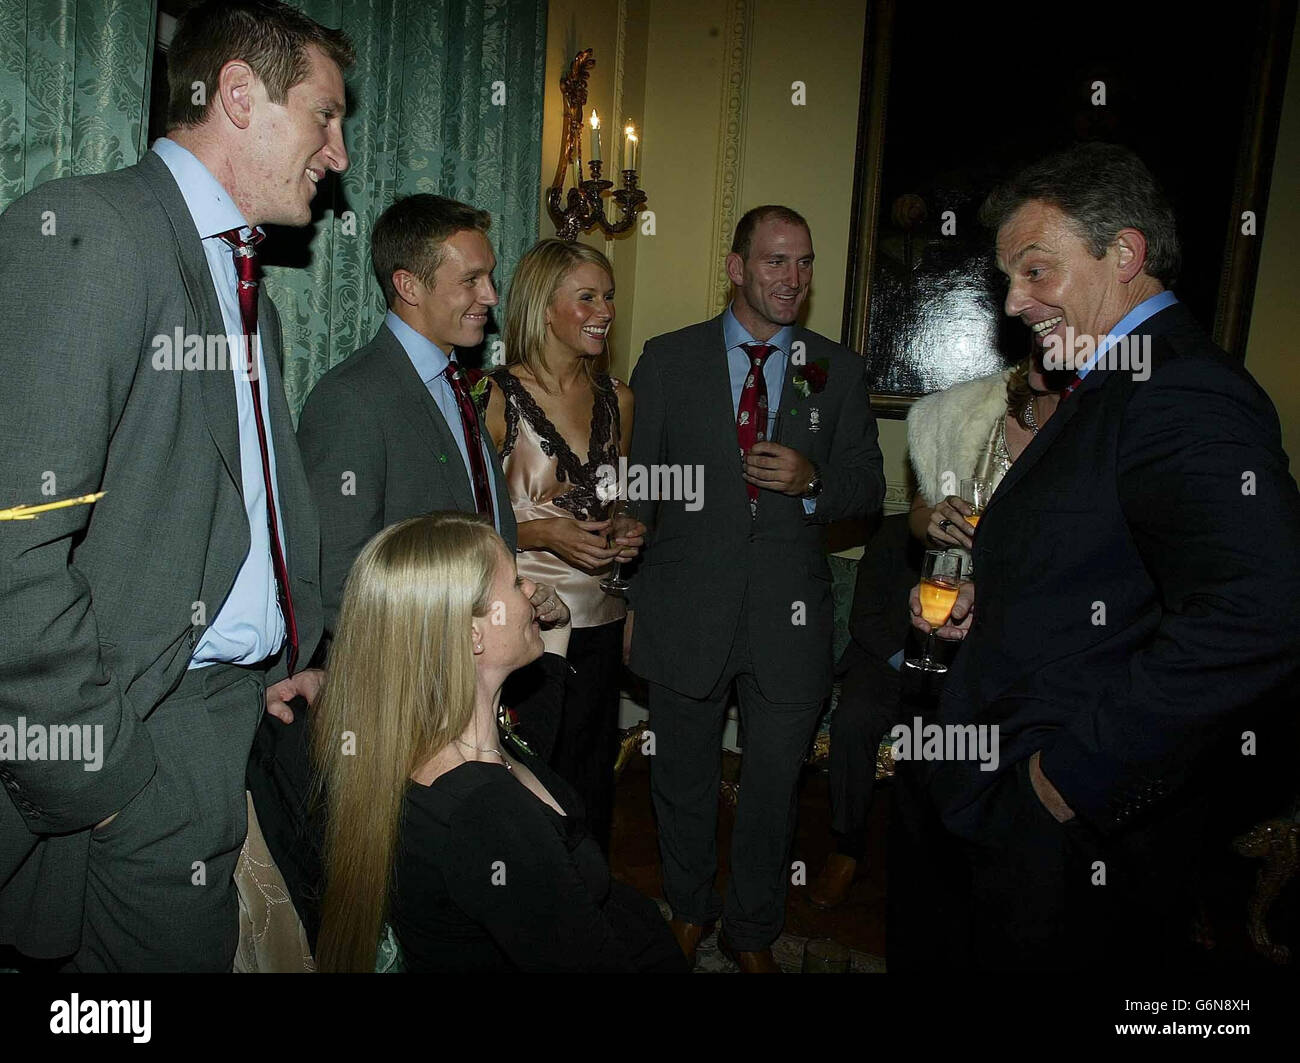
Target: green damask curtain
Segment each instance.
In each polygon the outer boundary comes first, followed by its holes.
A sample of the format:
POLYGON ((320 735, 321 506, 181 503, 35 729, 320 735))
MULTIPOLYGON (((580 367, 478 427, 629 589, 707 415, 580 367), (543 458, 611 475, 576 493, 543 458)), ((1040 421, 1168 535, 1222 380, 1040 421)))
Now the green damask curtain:
POLYGON ((145 149, 150 78, 156 21, 151 0, 0 0, 0 211, 39 183, 57 177, 87 174, 120 168, 135 163, 145 149))
POLYGON ((326 370, 369 341, 383 319, 384 305, 369 265, 369 236, 376 217, 399 196, 424 191, 460 199, 490 211, 502 304, 515 263, 538 236, 542 107, 546 36, 546 0, 292 0, 320 22, 343 29, 357 48, 357 62, 346 74, 349 112, 344 125, 350 169, 330 186, 334 201, 318 205, 314 230, 277 230, 264 246, 282 263, 266 267, 268 289, 280 310, 286 335, 285 380, 291 408, 298 413, 312 386, 326 370))
MULTIPOLYGON (((316 379, 371 338, 383 317, 383 303, 369 267, 369 238, 374 219, 401 194, 431 192, 458 198, 490 211, 503 299, 515 264, 538 235, 546 0, 291 0, 313 18, 349 33, 359 61, 346 73, 349 113, 344 126, 351 168, 317 195, 317 222, 309 230, 277 229, 265 247, 267 287, 281 311, 285 335, 284 377, 291 407, 297 414, 316 379)), ((0 210, 33 186, 54 177, 103 171, 133 164, 146 147, 155 15, 153 0, 0 0, 0 210)))

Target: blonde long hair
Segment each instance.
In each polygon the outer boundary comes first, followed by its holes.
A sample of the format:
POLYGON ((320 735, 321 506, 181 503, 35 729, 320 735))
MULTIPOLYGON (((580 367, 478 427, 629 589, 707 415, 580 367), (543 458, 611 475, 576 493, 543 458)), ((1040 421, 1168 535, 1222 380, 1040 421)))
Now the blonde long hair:
POLYGON ((407 520, 386 529, 367 542, 353 566, 346 585, 326 680, 313 714, 312 746, 318 796, 328 811, 324 856, 326 876, 317 958, 320 971, 373 971, 378 940, 387 914, 389 890, 398 843, 403 798, 411 773, 461 734, 473 718, 476 685, 471 618, 485 616, 496 566, 505 547, 496 532, 477 515, 445 512, 407 520))
MULTIPOLYGON (((524 365, 545 390, 544 375, 550 371, 545 358, 547 332, 546 311, 567 274, 580 264, 593 264, 604 270, 613 282, 613 268, 606 256, 598 250, 578 242, 551 238, 540 240, 521 258, 512 277, 504 328, 504 341, 507 365, 524 365)), ((606 368, 608 361, 608 346, 600 359, 581 359, 581 367, 592 388, 596 389, 595 373, 606 368)))

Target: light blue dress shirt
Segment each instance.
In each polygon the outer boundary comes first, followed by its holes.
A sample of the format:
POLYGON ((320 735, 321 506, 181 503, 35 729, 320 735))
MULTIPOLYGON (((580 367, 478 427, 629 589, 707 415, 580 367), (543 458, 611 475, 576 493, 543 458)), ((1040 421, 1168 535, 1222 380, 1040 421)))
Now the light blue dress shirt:
MULTIPOLYGON (((402 346, 413 366, 444 418, 452 437, 456 441, 472 490, 473 476, 460 410, 450 383, 444 373, 451 359, 437 345, 410 326, 390 310, 386 313, 385 323, 402 346)), ((493 505, 493 519, 499 534, 501 510, 492 462, 487 449, 489 442, 487 432, 482 431, 481 440, 493 505)))
POLYGON ((1094 353, 1076 372, 1077 377, 1081 380, 1091 372, 1096 363, 1117 340, 1131 333, 1152 316, 1179 301, 1172 291, 1164 291, 1143 301, 1135 307, 1113 327, 1094 353))
MULTIPOLYGON (((728 370, 733 402, 733 418, 738 415, 740 398, 751 367, 751 357, 741 345, 759 342, 739 323, 730 304, 723 314, 724 341, 727 349, 728 370)), ((779 410, 784 378, 793 340, 793 326, 784 326, 763 343, 776 348, 764 361, 763 372, 767 390, 768 409, 767 440, 772 439, 779 410)), ((815 513, 816 499, 802 499, 805 514, 815 513)))
MULTIPOLYGON (((226 190, 192 153, 166 138, 158 138, 152 148, 173 174, 200 236, 226 330, 237 413, 242 493, 249 523, 250 547, 228 596, 194 648, 189 667, 196 668, 220 662, 249 665, 260 662, 276 653, 286 640, 286 626, 278 600, 266 507, 267 501, 250 385, 242 368, 242 323, 238 303, 236 273, 231 248, 217 235, 237 228, 248 230, 247 223, 226 190)), ((272 483, 278 483, 267 391, 263 386, 260 394, 272 483)), ((259 382, 267 380, 261 342, 257 350, 259 382)), ((277 500, 277 522, 286 556, 285 527, 277 500)), ((209 610, 219 603, 204 603, 209 610)))

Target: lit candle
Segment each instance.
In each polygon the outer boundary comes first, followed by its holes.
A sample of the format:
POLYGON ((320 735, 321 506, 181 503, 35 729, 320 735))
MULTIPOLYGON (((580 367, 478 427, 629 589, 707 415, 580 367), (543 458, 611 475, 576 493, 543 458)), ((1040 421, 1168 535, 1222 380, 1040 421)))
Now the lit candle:
POLYGON ((591 130, 591 145, 592 149, 591 160, 597 162, 601 161, 600 135, 599 122, 598 116, 596 111, 593 107, 590 118, 591 130))
POLYGON ((638 140, 633 126, 630 122, 625 128, 624 151, 624 170, 636 170, 636 153, 638 140))

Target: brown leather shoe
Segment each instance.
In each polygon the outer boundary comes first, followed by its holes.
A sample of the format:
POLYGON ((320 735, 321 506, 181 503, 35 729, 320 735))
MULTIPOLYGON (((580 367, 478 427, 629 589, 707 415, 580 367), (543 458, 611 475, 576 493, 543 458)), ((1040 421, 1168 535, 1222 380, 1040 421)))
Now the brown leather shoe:
POLYGON ((718 945, 723 954, 740 968, 740 973, 783 973, 771 954, 770 948, 757 951, 737 951, 727 942, 723 933, 719 933, 718 945))
POLYGON ((699 943, 703 939, 708 937, 713 931, 716 925, 716 920, 704 925, 688 922, 673 917, 669 923, 671 933, 684 954, 689 965, 693 968, 699 943))
POLYGON ((832 909, 843 903, 847 897, 856 875, 857 860, 833 851, 829 856, 821 872, 809 887, 808 900, 816 908, 826 910, 832 909))

